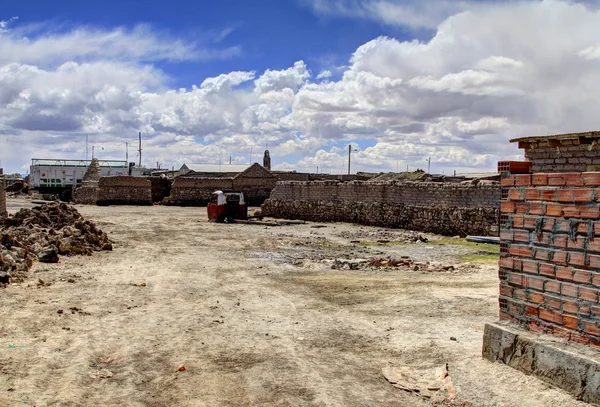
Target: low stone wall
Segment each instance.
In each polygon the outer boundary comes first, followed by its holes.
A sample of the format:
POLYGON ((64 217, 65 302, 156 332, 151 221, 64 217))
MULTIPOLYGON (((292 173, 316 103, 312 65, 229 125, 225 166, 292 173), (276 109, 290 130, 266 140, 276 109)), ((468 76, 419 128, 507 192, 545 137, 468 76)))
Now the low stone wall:
POLYGON ((214 178, 180 177, 175 179, 171 187, 170 196, 162 201, 166 205, 189 206, 205 206, 208 202, 212 193, 217 190, 229 190, 233 189, 233 178, 214 178))
POLYGON ((77 204, 96 205, 98 199, 99 191, 98 182, 91 181, 74 190, 73 196, 73 202, 77 204))
POLYGON ((147 178, 127 176, 115 176, 113 177, 102 177, 99 181, 99 187, 97 205, 152 205, 152 200, 151 181, 147 178))
POLYGON ((7 211, 6 197, 5 186, 5 182, 4 175, 3 177, 1 170, 0 172, 0 217, 6 215, 7 211))
POLYGON ((328 182, 279 182, 262 208, 262 212, 280 218, 335 222, 349 222, 367 225, 400 228, 449 235, 498 235, 500 188, 497 183, 471 184, 411 183, 376 183, 354 182, 344 183, 328 182))

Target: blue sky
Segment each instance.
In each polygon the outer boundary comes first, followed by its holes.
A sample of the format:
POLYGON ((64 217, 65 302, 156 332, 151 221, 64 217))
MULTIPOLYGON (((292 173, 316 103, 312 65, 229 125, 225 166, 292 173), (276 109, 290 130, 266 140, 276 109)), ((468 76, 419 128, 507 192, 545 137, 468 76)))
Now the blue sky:
POLYGON ((600 85, 600 16, 597 1, 529 0, 467 0, 459 2, 443 0, 288 0, 195 2, 189 1, 108 1, 104 2, 5 0, 0 11, 0 160, 7 171, 27 172, 30 157, 83 158, 86 135, 106 159, 123 159, 125 142, 134 141, 138 131, 143 131, 146 164, 159 162, 164 167, 216 162, 218 156, 232 156, 235 163, 247 162, 252 149, 255 161, 268 143, 275 169, 309 171, 342 172, 349 143, 357 147, 352 170, 380 172, 396 168, 424 168, 430 156, 434 172, 494 171, 498 160, 522 158, 520 151, 508 141, 516 137, 593 130, 600 127, 593 101, 600 85))

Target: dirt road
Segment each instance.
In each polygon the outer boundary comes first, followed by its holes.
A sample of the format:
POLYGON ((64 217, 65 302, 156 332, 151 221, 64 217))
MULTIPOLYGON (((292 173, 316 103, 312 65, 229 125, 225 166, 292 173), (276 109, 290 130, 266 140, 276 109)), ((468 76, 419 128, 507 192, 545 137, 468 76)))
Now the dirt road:
MULTIPOLYGON (((169 207, 77 207, 85 217, 96 221, 115 243, 115 250, 86 257, 63 258, 57 265, 36 264, 29 281, 0 290, 0 406, 428 406, 432 402, 390 386, 380 372, 384 366, 413 367, 417 373, 448 363, 450 375, 458 391, 457 401, 437 400, 435 405, 500 406, 584 406, 570 396, 511 369, 483 361, 480 356, 484 322, 497 320, 497 272, 487 252, 446 241, 409 243, 394 240, 395 232, 344 224, 326 225, 309 224, 274 228, 244 225, 219 225, 207 223, 205 209, 169 207), (405 267, 370 266, 363 260, 406 256, 418 263, 405 267), (482 257, 484 264, 464 265, 460 260, 482 257), (438 265, 423 265, 424 261, 439 261, 438 265), (456 269, 442 270, 449 263, 456 269), (175 371, 182 364, 186 371, 175 371)), ((12 211, 25 201, 10 201, 12 211)))

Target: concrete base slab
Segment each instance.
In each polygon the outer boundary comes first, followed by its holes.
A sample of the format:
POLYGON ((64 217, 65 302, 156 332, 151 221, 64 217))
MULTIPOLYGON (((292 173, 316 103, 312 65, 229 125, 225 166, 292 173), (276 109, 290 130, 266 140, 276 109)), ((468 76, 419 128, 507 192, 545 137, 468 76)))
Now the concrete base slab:
POLYGON ((509 324, 498 323, 496 324, 486 324, 483 341, 483 357, 489 361, 502 363, 528 374, 536 376, 543 380, 572 394, 579 400, 600 405, 600 352, 590 349, 564 343, 537 335, 509 324))

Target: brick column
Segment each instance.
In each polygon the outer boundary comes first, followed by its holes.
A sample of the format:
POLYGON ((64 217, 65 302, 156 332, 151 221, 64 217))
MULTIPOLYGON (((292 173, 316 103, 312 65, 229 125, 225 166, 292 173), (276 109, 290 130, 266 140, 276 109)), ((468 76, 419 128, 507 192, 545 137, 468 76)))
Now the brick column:
POLYGON ((572 173, 504 174, 502 179, 501 224, 501 255, 499 272, 500 282, 500 319, 517 322, 532 331, 553 334, 574 342, 600 346, 600 306, 599 301, 600 277, 600 172, 578 172, 572 173))

